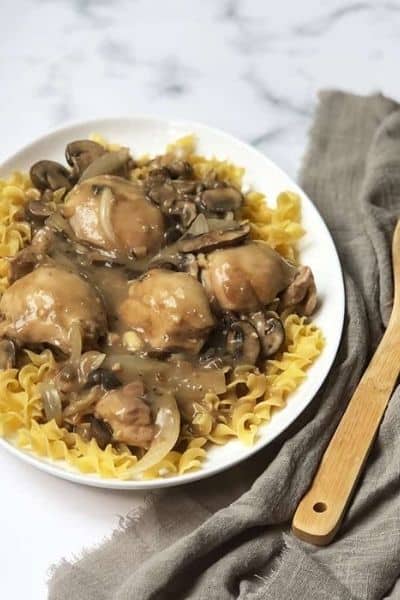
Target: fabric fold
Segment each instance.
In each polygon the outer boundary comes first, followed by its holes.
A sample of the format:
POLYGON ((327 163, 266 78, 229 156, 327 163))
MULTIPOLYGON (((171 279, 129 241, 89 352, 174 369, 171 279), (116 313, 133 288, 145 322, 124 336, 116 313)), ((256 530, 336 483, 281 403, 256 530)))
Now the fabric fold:
POLYGON ((335 363, 322 389, 305 412, 279 439, 251 459, 221 475, 179 489, 162 491, 151 495, 140 518, 128 519, 109 541, 72 564, 65 562, 55 570, 49 583, 49 600, 133 599, 146 600, 179 598, 230 600, 240 598, 300 599, 377 600, 395 589, 400 569, 400 513, 396 499, 400 489, 400 445, 397 440, 400 429, 400 392, 396 391, 387 411, 364 475, 336 541, 326 548, 316 548, 294 539, 288 530, 297 504, 309 485, 324 450, 388 321, 392 303, 393 288, 390 258, 390 242, 395 221, 400 213, 400 112, 397 103, 380 95, 362 97, 328 90, 321 95, 301 176, 301 185, 316 204, 333 235, 344 269, 346 292, 346 313, 343 337, 335 363))

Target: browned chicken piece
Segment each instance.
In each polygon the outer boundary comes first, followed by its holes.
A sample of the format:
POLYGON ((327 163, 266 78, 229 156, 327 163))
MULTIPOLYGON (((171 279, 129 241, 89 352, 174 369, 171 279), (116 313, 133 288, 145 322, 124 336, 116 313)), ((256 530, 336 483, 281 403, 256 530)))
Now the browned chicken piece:
POLYGON ((95 416, 105 421, 112 428, 114 440, 120 442, 136 447, 147 448, 150 444, 155 434, 155 427, 152 420, 150 407, 143 401, 144 393, 144 388, 141 381, 134 381, 120 388, 107 392, 97 403, 95 409, 95 416))
POLYGON ((107 324, 105 311, 102 303, 95 291, 87 282, 78 275, 60 267, 43 265, 14 282, 4 293, 0 301, 0 313, 3 320, 0 324, 0 335, 12 339, 22 346, 45 343, 57 347, 66 354, 70 353, 69 332, 73 323, 79 323, 83 342, 95 340, 106 331, 107 324))
POLYGON ((161 211, 147 200, 142 189, 138 184, 116 176, 102 175, 84 181, 73 188, 65 201, 64 216, 67 218, 77 238, 91 245, 110 252, 116 252, 141 256, 154 253, 161 247, 164 233, 164 223, 161 211))
POLYGON ((282 290, 286 289, 293 280, 296 272, 295 268, 285 260, 267 244, 260 242, 252 242, 233 248, 216 250, 208 255, 207 264, 202 273, 202 280, 210 300, 213 304, 226 311, 234 311, 249 312, 254 311, 272 302, 282 290))
POLYGON ((119 313, 126 325, 139 333, 142 337, 153 349, 161 351, 186 351, 192 353, 199 352, 210 330, 214 326, 214 321, 204 289, 199 282, 187 273, 170 271, 161 269, 152 269, 143 278, 132 282, 129 289, 129 296, 121 305, 119 313))
POLYGON ((54 238, 54 234, 48 227, 44 227, 36 232, 31 241, 30 245, 26 246, 17 253, 13 258, 9 260, 10 269, 9 270, 9 280, 13 282, 23 276, 32 271, 36 265, 43 261, 46 257, 46 255, 52 244, 54 238))
POLYGON ((280 304, 280 310, 283 311, 289 309, 295 310, 301 314, 308 316, 314 312, 317 304, 317 292, 312 270, 307 266, 300 266, 297 270, 294 280, 282 294, 280 304))

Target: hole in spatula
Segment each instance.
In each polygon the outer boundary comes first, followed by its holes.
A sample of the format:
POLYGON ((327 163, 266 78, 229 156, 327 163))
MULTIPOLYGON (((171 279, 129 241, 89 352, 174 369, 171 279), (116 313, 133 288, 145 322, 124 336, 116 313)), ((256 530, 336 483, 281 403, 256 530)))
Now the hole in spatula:
POLYGON ((327 505, 323 502, 318 502, 313 505, 313 510, 318 513, 322 513, 326 511, 327 509, 327 505))

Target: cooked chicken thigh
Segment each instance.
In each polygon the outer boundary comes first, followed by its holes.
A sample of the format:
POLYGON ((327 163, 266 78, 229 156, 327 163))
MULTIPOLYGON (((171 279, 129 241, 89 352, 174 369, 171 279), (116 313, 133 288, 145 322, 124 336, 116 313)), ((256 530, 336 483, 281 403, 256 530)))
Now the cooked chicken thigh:
POLYGON ((103 175, 88 179, 74 187, 67 197, 64 210, 64 216, 69 219, 69 223, 78 239, 89 244, 110 252, 116 252, 143 256, 154 253, 159 249, 163 241, 164 229, 163 217, 160 210, 149 202, 138 184, 116 176, 103 175))
POLYGON ((254 311, 272 302, 280 292, 287 288, 294 278, 296 269, 286 261, 266 243, 258 242, 251 242, 238 247, 216 250, 208 255, 206 268, 202 271, 202 280, 211 302, 223 310, 249 312, 254 311))
POLYGON ((144 393, 144 389, 143 384, 139 381, 134 381, 120 388, 107 392, 98 402, 95 409, 95 415, 109 424, 112 429, 114 440, 138 447, 147 448, 154 437, 155 432, 155 428, 152 422, 150 407, 143 401, 144 393))
POLYGON ((0 313, 3 319, 0 325, 0 336, 5 336, 12 339, 21 345, 32 345, 45 343, 56 347, 69 355, 70 349, 69 333, 73 323, 77 323, 80 328, 83 342, 95 341, 101 334, 105 333, 107 325, 106 316, 102 302, 92 287, 78 275, 58 266, 49 266, 43 265, 14 282, 4 293, 0 301, 0 313))
POLYGON ((125 323, 131 328, 137 331, 153 349, 161 351, 174 351, 185 350, 190 353, 197 353, 201 348, 208 334, 214 323, 205 291, 199 282, 187 273, 170 271, 161 269, 152 269, 143 278, 132 282, 129 291, 129 297, 122 303, 119 313, 125 323))

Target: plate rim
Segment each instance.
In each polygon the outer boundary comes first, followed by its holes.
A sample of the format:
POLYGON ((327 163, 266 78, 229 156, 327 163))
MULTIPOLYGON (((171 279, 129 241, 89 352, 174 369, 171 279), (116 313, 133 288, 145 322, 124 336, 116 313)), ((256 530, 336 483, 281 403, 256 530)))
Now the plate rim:
POLYGON ((107 116, 81 120, 71 120, 34 138, 5 159, 0 162, 0 178, 20 156, 39 144, 67 132, 73 128, 96 127, 123 121, 144 121, 157 122, 166 125, 190 129, 199 129, 221 137, 247 152, 261 158, 281 175, 289 180, 293 190, 301 193, 308 201, 318 216, 325 234, 330 240, 340 283, 339 306, 337 306, 338 330, 335 340, 331 342, 331 359, 303 406, 296 411, 289 423, 280 428, 272 438, 259 445, 244 448, 243 455, 230 459, 229 462, 170 477, 144 480, 122 480, 102 477, 92 474, 85 474, 45 457, 35 455, 16 446, 6 438, 0 437, 0 447, 19 459, 49 474, 71 482, 94 487, 132 491, 148 490, 182 485, 214 476, 248 459, 269 445, 296 421, 313 400, 321 388, 330 372, 337 355, 343 332, 346 299, 342 266, 334 240, 319 210, 307 193, 284 170, 265 154, 250 144, 221 129, 196 121, 146 113, 134 113, 126 115, 107 116))

